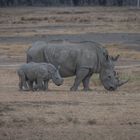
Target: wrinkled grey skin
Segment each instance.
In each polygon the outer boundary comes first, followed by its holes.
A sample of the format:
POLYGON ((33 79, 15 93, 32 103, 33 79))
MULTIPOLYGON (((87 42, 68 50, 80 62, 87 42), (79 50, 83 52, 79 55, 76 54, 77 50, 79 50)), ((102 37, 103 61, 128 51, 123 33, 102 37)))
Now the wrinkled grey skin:
POLYGON ((39 41, 40 42, 35 42, 32 46, 32 47, 27 50, 27 63, 32 61, 37 62, 47 62, 51 63, 56 66, 60 65, 60 75, 63 77, 68 77, 76 75, 76 77, 73 85, 70 89, 75 92, 82 81, 83 85, 85 91, 90 90, 89 86, 89 82, 91 77, 94 73, 99 73, 100 79, 105 89, 110 90, 116 90, 118 86, 123 85, 123 83, 126 83, 126 81, 123 82, 119 80, 119 78, 116 74, 115 70, 114 69, 114 61, 118 60, 119 55, 115 57, 111 56, 109 56, 108 51, 99 44, 94 42, 90 43, 78 43, 73 44, 68 43, 50 44, 46 44, 45 42, 39 41))
POLYGON ((60 75, 58 70, 55 67, 55 66, 49 63, 39 63, 31 62, 27 64, 24 64, 19 68, 17 72, 19 77, 19 86, 20 90, 47 90, 48 88, 48 83, 51 78, 52 80, 55 84, 59 86, 62 85, 63 81, 63 80, 60 75), (36 83, 34 87, 33 86, 34 81, 36 83), (28 86, 27 84, 28 82, 28 86))

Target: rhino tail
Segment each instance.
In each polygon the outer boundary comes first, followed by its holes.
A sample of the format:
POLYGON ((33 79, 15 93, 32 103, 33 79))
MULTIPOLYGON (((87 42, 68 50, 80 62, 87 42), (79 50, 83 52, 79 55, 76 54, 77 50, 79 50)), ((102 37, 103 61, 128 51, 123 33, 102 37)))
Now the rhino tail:
POLYGON ((28 63, 32 61, 32 58, 28 53, 27 56, 26 62, 28 63))

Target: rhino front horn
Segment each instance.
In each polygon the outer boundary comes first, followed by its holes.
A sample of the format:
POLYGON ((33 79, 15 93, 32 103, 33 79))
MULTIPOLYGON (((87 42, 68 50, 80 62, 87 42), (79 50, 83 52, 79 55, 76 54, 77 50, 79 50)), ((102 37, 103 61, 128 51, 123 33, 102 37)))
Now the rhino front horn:
POLYGON ((130 79, 131 78, 128 79, 124 81, 119 81, 118 86, 121 86, 128 82, 130 79))

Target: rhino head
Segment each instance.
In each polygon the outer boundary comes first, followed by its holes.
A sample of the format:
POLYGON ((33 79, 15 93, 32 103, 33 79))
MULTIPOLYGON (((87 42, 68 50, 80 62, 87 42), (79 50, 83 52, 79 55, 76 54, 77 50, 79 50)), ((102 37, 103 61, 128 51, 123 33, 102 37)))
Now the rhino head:
POLYGON ((63 83, 63 79, 60 74, 59 71, 60 68, 56 68, 58 69, 54 69, 54 71, 52 73, 52 81, 58 86, 62 85, 63 83))
POLYGON ((114 62, 117 61, 117 60, 119 56, 118 54, 116 57, 110 56, 107 54, 106 53, 104 59, 101 69, 99 77, 100 75, 100 79, 105 89, 112 91, 116 90, 119 86, 121 86, 129 81, 129 79, 125 81, 120 80, 118 73, 116 72, 114 66, 114 62))

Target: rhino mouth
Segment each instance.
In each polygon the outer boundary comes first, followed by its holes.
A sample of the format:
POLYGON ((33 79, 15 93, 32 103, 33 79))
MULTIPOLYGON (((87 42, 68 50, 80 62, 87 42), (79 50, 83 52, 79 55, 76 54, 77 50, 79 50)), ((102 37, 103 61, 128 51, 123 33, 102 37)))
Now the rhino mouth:
POLYGON ((104 86, 106 90, 111 91, 115 91, 117 88, 117 86, 110 86, 106 87, 104 86))
POLYGON ((63 79, 60 81, 55 82, 55 83, 57 86, 61 86, 63 83, 63 79))
POLYGON ((57 84, 57 86, 61 86, 63 84, 57 84))
POLYGON ((111 87, 107 90, 111 91, 115 91, 117 89, 115 87, 111 87))

